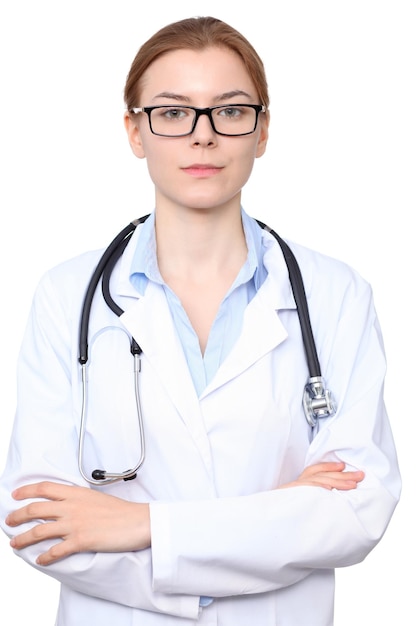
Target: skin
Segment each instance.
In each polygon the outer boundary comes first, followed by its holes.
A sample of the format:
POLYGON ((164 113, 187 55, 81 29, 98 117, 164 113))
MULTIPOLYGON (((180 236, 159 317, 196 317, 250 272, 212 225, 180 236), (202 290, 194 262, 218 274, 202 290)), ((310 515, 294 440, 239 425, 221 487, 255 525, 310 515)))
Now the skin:
MULTIPOLYGON (((241 190, 250 175, 255 159, 265 154, 268 135, 268 118, 261 114, 256 132, 245 137, 224 137, 215 134, 206 116, 201 117, 192 135, 173 139, 154 136, 150 131, 147 117, 144 113, 131 118, 127 113, 124 120, 131 149, 138 158, 147 160, 149 172, 155 186, 155 210, 158 263, 164 280, 179 296, 199 339, 201 350, 204 354, 210 328, 219 305, 245 260, 247 252, 240 216, 241 190)), ((120 552, 141 550, 151 546, 150 511, 148 503, 134 503, 88 488, 48 482, 23 485, 11 494, 17 502, 40 499, 18 508, 7 517, 6 522, 11 528, 18 528, 23 523, 42 520, 31 529, 15 536, 9 544, 19 550, 47 539, 56 539, 56 544, 38 556, 37 563, 44 566, 78 552, 120 552)), ((202 51, 178 50, 165 55, 155 61, 145 75, 138 105, 181 104, 202 107, 224 104, 260 102, 254 86, 241 60, 227 49, 210 48, 202 51)), ((296 480, 278 489, 305 486, 344 491, 354 489, 364 477, 363 471, 346 471, 344 462, 325 462, 307 467, 296 480)))

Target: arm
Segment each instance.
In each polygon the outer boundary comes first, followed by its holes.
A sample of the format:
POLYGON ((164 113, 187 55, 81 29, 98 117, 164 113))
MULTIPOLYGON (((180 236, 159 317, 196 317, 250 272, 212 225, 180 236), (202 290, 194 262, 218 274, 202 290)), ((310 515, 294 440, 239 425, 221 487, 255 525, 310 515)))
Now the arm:
MULTIPOLYGON (((17 501, 23 501, 27 499, 40 499, 40 501, 31 503, 19 508, 8 515, 5 521, 8 526, 15 528, 25 523, 40 520, 51 522, 37 524, 30 529, 13 537, 10 543, 13 548, 19 550, 46 540, 55 540, 50 548, 36 559, 36 564, 46 566, 76 553, 85 552, 101 553, 130 552, 151 548, 151 539, 149 505, 131 502, 97 491, 81 487, 69 486, 51 482, 43 482, 21 487, 12 494, 17 501)), ((363 471, 344 472, 344 463, 322 463, 306 468, 296 481, 279 487, 281 489, 304 485, 343 490, 355 489, 364 476, 363 471)))
MULTIPOLYGON (((56 276, 54 281, 47 275, 37 290, 22 346, 18 367, 18 404, 8 458, 0 483, 0 523, 5 533, 11 538, 16 533, 29 532, 32 527, 37 528, 38 542, 19 550, 18 554, 31 565, 79 592, 136 608, 193 618, 198 615, 199 597, 171 596, 152 590, 152 566, 150 550, 98 553, 90 549, 83 551, 81 544, 71 551, 78 553, 66 559, 61 559, 45 570, 38 557, 54 545, 62 547, 65 542, 38 537, 49 524, 40 525, 27 521, 16 529, 6 524, 4 519, 18 506, 10 494, 23 485, 41 481, 57 482, 53 496, 63 487, 96 503, 111 497, 88 488, 80 476, 77 465, 79 401, 74 391, 79 375, 77 364, 77 340, 78 310, 83 288, 79 283, 78 275, 88 275, 92 264, 77 271, 56 276), (66 284, 61 294, 56 292, 55 284, 66 284), (123 580, 123 585, 113 583, 123 580)), ((30 499, 46 497, 44 492, 31 493, 30 499)), ((77 505, 72 501, 69 505, 73 512, 77 505)), ((132 510, 133 504, 124 502, 132 510)))
POLYGON ((197 588, 201 591, 201 580, 204 575, 206 595, 219 596, 270 591, 294 584, 316 571, 348 566, 362 561, 383 536, 398 500, 400 492, 400 478, 394 444, 383 401, 385 359, 380 331, 369 287, 360 280, 343 301, 342 313, 320 320, 320 305, 312 326, 319 332, 318 344, 322 349, 321 360, 328 384, 337 399, 339 408, 336 416, 324 422, 307 450, 305 467, 326 461, 343 461, 349 471, 362 470, 366 475, 356 489, 345 491, 314 488, 306 485, 240 497, 193 503, 151 503, 151 519, 155 588, 175 593, 186 588, 191 593, 197 588))

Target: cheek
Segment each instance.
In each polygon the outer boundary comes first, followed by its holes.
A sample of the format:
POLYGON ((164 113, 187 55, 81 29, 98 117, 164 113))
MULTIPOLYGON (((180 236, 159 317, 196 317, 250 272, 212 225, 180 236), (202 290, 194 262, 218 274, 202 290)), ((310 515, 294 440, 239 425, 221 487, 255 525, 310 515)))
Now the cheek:
POLYGON ((153 149, 144 147, 144 155, 146 159, 148 171, 152 181, 157 187, 162 185, 169 180, 174 169, 175 159, 175 155, 170 156, 170 154, 160 148, 152 146, 153 149))
POLYGON ((252 144, 248 147, 238 155, 237 162, 238 169, 240 169, 242 176, 247 178, 249 177, 254 165, 254 162, 258 155, 258 148, 257 144, 252 144))
POLYGON ((166 138, 156 136, 150 133, 149 129, 145 129, 147 130, 141 134, 144 157, 148 160, 149 163, 173 163, 178 150, 175 150, 175 146, 170 145, 169 140, 167 142, 166 138))
POLYGON ((249 163, 262 154, 260 151, 263 145, 260 134, 260 129, 257 129, 253 135, 246 137, 246 145, 241 144, 239 152, 239 155, 242 161, 242 162, 249 163))

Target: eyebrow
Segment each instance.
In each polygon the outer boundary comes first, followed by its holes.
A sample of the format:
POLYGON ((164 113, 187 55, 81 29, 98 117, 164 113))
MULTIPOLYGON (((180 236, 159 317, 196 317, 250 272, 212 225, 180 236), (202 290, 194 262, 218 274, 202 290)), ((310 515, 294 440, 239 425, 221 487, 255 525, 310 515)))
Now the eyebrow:
MULTIPOLYGON (((214 102, 222 102, 240 96, 251 99, 253 97, 246 92, 242 90, 237 89, 225 92, 214 97, 214 102)), ((161 92, 153 97, 152 100, 153 101, 159 98, 165 98, 172 101, 190 102, 191 98, 190 97, 172 92, 161 92)))

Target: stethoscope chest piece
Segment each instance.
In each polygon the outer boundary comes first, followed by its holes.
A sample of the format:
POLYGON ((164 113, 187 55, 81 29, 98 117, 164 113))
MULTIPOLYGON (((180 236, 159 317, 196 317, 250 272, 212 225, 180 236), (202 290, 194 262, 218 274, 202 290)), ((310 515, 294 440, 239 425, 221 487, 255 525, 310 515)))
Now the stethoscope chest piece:
POLYGON ((306 419, 308 423, 311 427, 315 427, 319 419, 333 416, 336 411, 336 405, 333 399, 331 392, 326 388, 324 378, 320 376, 309 378, 304 390, 303 401, 303 406, 306 419))

